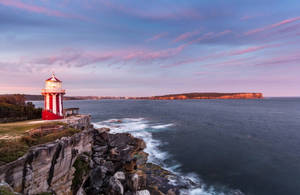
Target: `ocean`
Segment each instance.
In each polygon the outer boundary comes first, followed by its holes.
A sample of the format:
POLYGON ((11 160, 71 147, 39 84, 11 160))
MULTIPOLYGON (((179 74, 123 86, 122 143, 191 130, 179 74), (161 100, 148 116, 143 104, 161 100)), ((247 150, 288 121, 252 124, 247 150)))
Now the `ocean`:
MULTIPOLYGON (((111 100, 89 101, 64 101, 64 107, 79 107, 82 114, 92 114, 92 121, 95 127, 110 127, 112 133, 129 132, 135 136, 144 139, 147 145, 146 151, 149 155, 149 161, 158 164, 171 171, 180 175, 185 179, 193 180, 197 184, 181 194, 210 195, 229 195, 233 194, 258 195, 300 195, 300 98, 267 98, 254 100, 175 100, 171 101, 161 100, 111 100)), ((38 106, 42 106, 43 102, 33 102, 38 106)))

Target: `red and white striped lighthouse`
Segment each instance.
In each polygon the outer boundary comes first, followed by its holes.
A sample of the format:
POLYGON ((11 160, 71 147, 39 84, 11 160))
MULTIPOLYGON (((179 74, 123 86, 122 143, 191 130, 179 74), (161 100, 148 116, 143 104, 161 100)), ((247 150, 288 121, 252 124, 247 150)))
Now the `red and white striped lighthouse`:
POLYGON ((63 117, 63 95, 65 94, 65 90, 62 89, 62 81, 61 81, 52 74, 52 77, 46 80, 45 85, 45 89, 42 89, 42 94, 44 97, 44 109, 42 113, 42 119, 45 120, 51 120, 62 119, 63 117))

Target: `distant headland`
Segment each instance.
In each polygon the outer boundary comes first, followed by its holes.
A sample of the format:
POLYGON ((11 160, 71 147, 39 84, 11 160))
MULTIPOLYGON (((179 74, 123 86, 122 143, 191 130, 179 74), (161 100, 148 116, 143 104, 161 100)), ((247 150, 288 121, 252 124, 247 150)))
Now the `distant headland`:
MULTIPOLYGON (((126 99, 147 100, 175 100, 196 99, 262 99, 264 94, 260 93, 218 93, 212 92, 214 93, 191 93, 171 94, 158 96, 138 97, 113 96, 64 96, 64 100, 94 100, 113 99, 126 99)), ((24 94, 25 99, 28 101, 39 101, 44 100, 43 96, 41 95, 32 95, 24 94)), ((6 95, 0 95, 1 96, 8 96, 6 95)))
POLYGON ((172 94, 160 96, 146 97, 136 98, 138 99, 142 99, 161 100, 175 100, 194 99, 259 99, 263 98, 263 94, 261 93, 185 93, 181 94, 172 94))

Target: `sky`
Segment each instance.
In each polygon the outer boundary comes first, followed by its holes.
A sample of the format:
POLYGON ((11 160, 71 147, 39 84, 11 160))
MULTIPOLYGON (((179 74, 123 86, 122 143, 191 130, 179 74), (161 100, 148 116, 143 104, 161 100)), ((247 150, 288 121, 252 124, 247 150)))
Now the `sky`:
POLYGON ((51 76, 52 72, 62 81, 68 95, 127 96, 147 96, 191 92, 261 92, 266 96, 300 96, 300 0, 294 0, 181 0, 37 0, 0 0, 0 94, 13 93, 40 94, 44 81, 51 76))

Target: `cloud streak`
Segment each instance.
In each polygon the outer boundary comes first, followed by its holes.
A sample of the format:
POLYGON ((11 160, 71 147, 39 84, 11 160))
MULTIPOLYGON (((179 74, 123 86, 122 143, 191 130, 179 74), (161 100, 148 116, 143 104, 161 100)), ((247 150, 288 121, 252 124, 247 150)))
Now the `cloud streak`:
POLYGON ((121 13, 143 19, 154 20, 175 20, 196 19, 201 19, 202 15, 196 10, 191 8, 179 8, 177 7, 175 8, 162 11, 152 11, 149 9, 145 10, 141 9, 135 9, 131 7, 113 3, 114 2, 103 0, 99 0, 99 2, 107 7, 120 13, 121 13))
POLYGON ((200 32, 199 30, 195 30, 197 31, 186 32, 180 35, 172 41, 175 42, 177 42, 185 40, 190 38, 194 36, 199 34, 200 32))
POLYGON ((279 27, 283 25, 289 24, 300 20, 300 16, 298 17, 290 18, 285 20, 279 21, 281 22, 276 23, 263 27, 254 29, 249 31, 244 34, 246 35, 250 35, 266 31, 267 30, 271 30, 275 28, 279 27))
POLYGON ((146 42, 149 42, 157 40, 168 35, 168 33, 166 32, 162 32, 164 33, 160 33, 146 40, 146 42))
POLYGON ((27 4, 17 0, 0 0, 0 4, 4 5, 5 6, 11 7, 26 11, 34 13, 43 14, 45 15, 58 17, 65 18, 79 19, 83 20, 87 20, 87 18, 82 16, 73 14, 69 14, 55 10, 50 9, 40 6, 27 4))
POLYGON ((255 52, 268 48, 278 47, 280 45, 276 44, 274 44, 272 45, 253 46, 243 49, 236 49, 229 51, 225 51, 221 52, 213 53, 210 55, 204 56, 197 58, 192 58, 183 60, 167 65, 161 66, 164 68, 168 68, 182 65, 187 64, 198 62, 203 62, 209 60, 214 60, 218 58, 229 57, 243 55, 255 52))
POLYGON ((183 50, 185 46, 181 45, 177 47, 159 50, 148 50, 144 49, 132 50, 118 50, 106 52, 102 51, 83 51, 75 49, 65 49, 55 53, 37 57, 30 57, 30 56, 19 58, 18 60, 10 61, 0 61, 0 66, 9 68, 12 65, 22 64, 23 69, 20 69, 20 71, 32 71, 33 69, 48 68, 48 66, 60 66, 68 68, 75 67, 83 67, 95 64, 104 63, 107 65, 124 64, 128 62, 133 62, 130 64, 139 64, 137 65, 145 64, 149 65, 158 62, 158 63, 171 58, 175 57, 180 54, 183 50))

